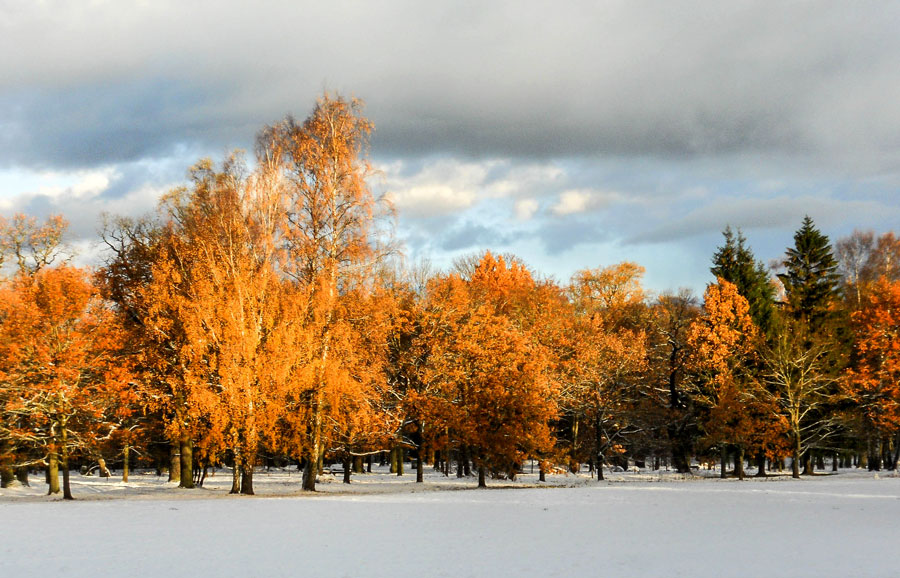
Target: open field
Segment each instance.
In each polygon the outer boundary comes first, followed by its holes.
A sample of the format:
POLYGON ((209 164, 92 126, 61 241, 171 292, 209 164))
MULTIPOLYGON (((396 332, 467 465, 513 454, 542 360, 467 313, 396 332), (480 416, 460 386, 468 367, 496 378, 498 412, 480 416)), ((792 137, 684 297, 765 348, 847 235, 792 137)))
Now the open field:
POLYGON ((608 482, 597 482, 583 476, 552 476, 547 488, 538 488, 533 476, 483 490, 474 489, 474 480, 445 479, 430 472, 425 486, 414 484, 414 473, 399 478, 385 473, 359 475, 351 486, 325 481, 315 495, 300 495, 297 472, 256 475, 257 497, 227 496, 229 476, 221 471, 201 490, 179 490, 152 475, 135 476, 130 484, 74 476, 73 490, 80 501, 66 503, 40 495, 45 488, 36 476, 33 487, 1 490, 0 511, 5 536, 0 544, 0 576, 48 575, 89 576, 116 574, 127 576, 174 575, 227 576, 494 576, 751 576, 897 576, 900 572, 895 555, 900 507, 900 477, 846 471, 797 481, 782 477, 746 481, 689 479, 663 474, 613 474, 608 482))

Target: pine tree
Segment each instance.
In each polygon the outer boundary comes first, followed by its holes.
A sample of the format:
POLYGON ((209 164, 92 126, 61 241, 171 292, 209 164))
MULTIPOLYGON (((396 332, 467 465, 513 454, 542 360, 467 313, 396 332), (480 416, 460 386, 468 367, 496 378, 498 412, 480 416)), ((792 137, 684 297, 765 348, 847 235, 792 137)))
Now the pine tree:
POLYGON ((723 232, 725 244, 718 248, 713 257, 712 274, 735 285, 739 294, 749 302, 749 313, 755 325, 767 335, 773 330, 775 303, 775 292, 762 262, 756 261, 751 249, 746 244, 746 240, 739 228, 735 233, 729 225, 723 232))
POLYGON ((787 301, 787 310, 792 317, 808 324, 813 333, 823 328, 830 316, 829 310, 832 303, 838 296, 839 290, 840 276, 837 272, 838 264, 833 255, 829 239, 817 229, 810 218, 806 216, 801 227, 794 235, 794 247, 788 248, 784 264, 787 272, 777 275, 784 285, 787 301))

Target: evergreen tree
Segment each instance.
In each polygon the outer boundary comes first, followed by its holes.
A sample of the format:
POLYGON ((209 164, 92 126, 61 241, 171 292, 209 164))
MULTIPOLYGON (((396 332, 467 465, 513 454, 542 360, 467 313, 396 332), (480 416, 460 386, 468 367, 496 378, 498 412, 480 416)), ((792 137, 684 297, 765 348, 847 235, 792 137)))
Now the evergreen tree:
POLYGON ((736 233, 728 225, 723 232, 725 240, 724 246, 719 247, 713 257, 712 274, 733 284, 737 287, 739 294, 747 300, 750 308, 749 313, 755 325, 766 334, 770 334, 773 328, 775 301, 775 292, 762 262, 756 261, 751 249, 746 245, 746 240, 739 228, 736 233))
POLYGON ((828 237, 817 230, 811 219, 806 216, 801 227, 794 235, 795 247, 788 248, 784 264, 787 272, 778 275, 784 286, 787 302, 787 312, 794 318, 808 324, 811 331, 815 332, 823 328, 830 315, 829 310, 831 303, 838 297, 840 276, 837 272, 838 264, 833 254, 828 237))

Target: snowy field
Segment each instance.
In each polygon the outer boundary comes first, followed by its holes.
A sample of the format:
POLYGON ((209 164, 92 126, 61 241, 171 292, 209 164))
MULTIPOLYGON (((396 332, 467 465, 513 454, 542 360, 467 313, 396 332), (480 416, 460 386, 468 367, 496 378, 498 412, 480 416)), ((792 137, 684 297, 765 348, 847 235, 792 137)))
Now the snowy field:
POLYGON ((228 496, 229 472, 221 471, 200 490, 180 490, 153 475, 133 475, 130 484, 73 475, 74 503, 42 495, 46 487, 36 475, 31 488, 0 489, 0 519, 4 531, 0 546, 0 576, 243 576, 403 577, 610 576, 853 576, 900 577, 896 551, 900 534, 900 477, 849 470, 797 481, 783 476, 743 481, 688 478, 663 473, 613 474, 603 483, 585 476, 550 476, 546 487, 537 487, 536 476, 524 475, 516 482, 489 482, 489 490, 476 490, 474 479, 446 479, 429 470, 425 485, 414 483, 414 472, 400 478, 383 472, 355 476, 350 487, 325 476, 316 495, 300 494, 298 472, 258 473, 255 477, 256 497, 228 496))

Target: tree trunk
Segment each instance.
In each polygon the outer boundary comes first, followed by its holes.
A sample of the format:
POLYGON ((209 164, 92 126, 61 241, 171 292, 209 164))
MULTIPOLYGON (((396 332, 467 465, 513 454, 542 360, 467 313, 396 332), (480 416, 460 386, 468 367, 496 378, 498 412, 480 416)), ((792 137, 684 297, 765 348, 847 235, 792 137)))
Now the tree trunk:
POLYGON ((396 450, 397 470, 396 472, 397 476, 404 476, 404 449, 402 446, 398 446, 394 449, 396 450))
POLYGON ((539 481, 542 482, 546 482, 545 466, 543 461, 541 461, 539 465, 539 481))
POLYGON ((721 479, 725 479, 727 474, 726 472, 727 468, 727 450, 724 444, 720 451, 720 462, 721 460, 720 477, 721 479))
POLYGON ((800 479, 800 472, 799 465, 800 467, 801 454, 800 441, 798 437, 795 437, 794 443, 794 447, 792 449, 792 478, 796 479, 800 479))
POLYGON ((69 453, 67 443, 67 428, 64 422, 61 426, 61 453, 60 466, 62 467, 63 479, 63 498, 66 500, 75 500, 71 492, 69 464, 69 453))
POLYGON ((232 473, 232 486, 229 494, 239 494, 241 490, 241 469, 242 463, 239 452, 235 451, 234 453, 232 473))
POLYGON ((351 457, 349 453, 344 453, 342 458, 343 474, 343 484, 351 484, 351 457))
POLYGON ((0 467, 0 488, 6 488, 11 486, 16 478, 15 473, 12 467, 7 465, 3 465, 5 466, 0 467))
POLYGON ((122 481, 127 484, 129 480, 129 467, 130 447, 126 444, 123 449, 123 470, 122 481))
POLYGON ((168 482, 180 482, 181 470, 179 449, 178 448, 178 444, 174 443, 170 446, 169 467, 169 473, 168 482))
POLYGON ((486 488, 486 479, 485 470, 484 466, 479 465, 478 470, 478 488, 486 488))
POLYGON ((54 447, 48 454, 48 464, 47 468, 48 478, 48 495, 58 494, 60 491, 58 471, 58 455, 54 447))
POLYGON ((766 477, 766 469, 765 471, 766 459, 765 454, 761 449, 757 458, 758 471, 755 477, 766 477))
POLYGON ((312 453, 307 460, 303 475, 302 488, 305 491, 316 491, 316 479, 318 468, 318 456, 312 453))
POLYGON ((180 459, 180 474, 179 487, 189 489, 194 488, 193 479, 192 446, 192 441, 189 436, 183 435, 179 441, 180 459))
POLYGON ((424 465, 422 456, 423 452, 423 447, 420 445, 417 452, 416 461, 416 483, 424 483, 424 465))
POLYGON ((736 475, 740 481, 743 481, 745 476, 744 467, 744 448, 740 446, 737 449, 735 459, 735 471, 736 475))
POLYGON ((812 459, 811 450, 807 450, 803 455, 802 459, 803 463, 803 470, 802 475, 813 475, 814 473, 812 465, 812 459))
MULTIPOLYGON (((306 491, 315 491, 316 478, 320 471, 320 462, 323 457, 323 450, 321 446, 322 426, 322 416, 321 409, 324 403, 324 391, 321 385, 317 389, 315 403, 312 408, 313 414, 313 423, 310 453, 309 467, 304 471, 304 475, 302 489, 306 491)), ((323 356, 327 358, 327 347, 323 356)))
POLYGON ((240 491, 242 495, 254 495, 253 480, 254 460, 252 457, 246 459, 241 471, 241 487, 240 491))
POLYGON ((900 461, 900 433, 898 433, 895 442, 894 440, 894 445, 893 460, 892 469, 897 472, 898 468, 898 461, 900 461))
POLYGON ((16 469, 16 479, 22 486, 29 487, 30 485, 28 477, 29 477, 29 468, 26 466, 21 466, 16 469))
POLYGON ((837 451, 834 451, 832 457, 832 472, 837 472, 838 470, 839 459, 839 455, 837 451))

